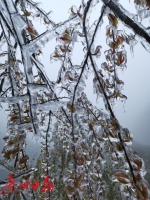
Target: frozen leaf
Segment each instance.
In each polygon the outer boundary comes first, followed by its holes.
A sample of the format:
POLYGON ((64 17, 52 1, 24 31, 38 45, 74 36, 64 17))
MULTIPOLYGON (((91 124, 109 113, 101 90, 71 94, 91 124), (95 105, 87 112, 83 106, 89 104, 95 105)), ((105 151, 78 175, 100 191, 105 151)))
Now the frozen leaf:
POLYGON ((30 35, 34 37, 36 37, 38 34, 38 32, 34 29, 32 25, 28 25, 28 27, 26 28, 30 35))
POLYGON ((25 156, 21 158, 20 157, 19 164, 25 164, 29 158, 27 155, 25 156))
POLYGON ((71 81, 75 80, 69 75, 68 74, 68 79, 71 81))
POLYGON ((22 10, 24 14, 23 15, 27 17, 29 17, 31 14, 32 13, 26 10, 22 10))
POLYGON ((56 83, 59 84, 61 82, 61 78, 60 75, 56 83))
POLYGON ((81 185, 79 182, 75 181, 74 184, 75 187, 79 189, 80 189, 81 185))
POLYGON ((123 35, 119 35, 121 36, 118 36, 116 41, 115 48, 117 48, 121 45, 122 45, 125 40, 124 36, 123 35))
POLYGON ((120 53, 119 52, 116 64, 119 66, 123 63, 124 63, 125 59, 124 55, 120 53))
POLYGON ((135 170, 140 170, 142 168, 143 164, 143 162, 141 158, 136 155, 135 154, 134 158, 131 159, 131 161, 135 164, 134 169, 135 170))
POLYGON ((24 122, 30 123, 28 122, 30 122, 30 118, 28 117, 24 117, 24 122))
POLYGON ((74 193, 74 188, 72 186, 68 185, 66 187, 67 192, 71 194, 74 193))
POLYGON ((70 111, 71 112, 75 112, 76 111, 74 107, 69 103, 67 103, 67 107, 70 111))
POLYGON ((64 34, 60 37, 58 38, 61 40, 67 43, 70 43, 72 39, 71 38, 71 30, 67 29, 68 30, 65 30, 64 34))
POLYGON ((146 185, 143 183, 139 184, 141 185, 136 185, 136 189, 138 197, 138 198, 146 200, 150 199, 149 198, 148 189, 146 185))
POLYGON ((44 19, 44 23, 46 24, 50 24, 50 23, 45 17, 44 19))
POLYGON ((93 126, 90 122, 88 125, 89 127, 89 131, 93 131, 93 126))
POLYGON ((75 6, 72 6, 69 10, 73 16, 74 15, 77 13, 77 10, 75 6))
MULTIPOLYGON (((149 0, 145 0, 148 7, 150 8, 150 1, 149 0)), ((138 1, 139 1, 140 0, 138 0, 138 1)))
POLYGON ((115 15, 114 15, 110 13, 108 15, 108 19, 109 19, 113 26, 117 26, 118 22, 118 21, 115 15))
POLYGON ((115 177, 120 183, 125 184, 129 184, 130 183, 130 179, 129 179, 128 175, 123 172, 118 172, 112 175, 115 176, 115 177))
POLYGON ((83 15, 78 11, 77 10, 77 15, 80 16, 78 17, 82 19, 83 17, 83 15))
POLYGON ((6 141, 9 139, 9 136, 6 136, 2 139, 6 141))

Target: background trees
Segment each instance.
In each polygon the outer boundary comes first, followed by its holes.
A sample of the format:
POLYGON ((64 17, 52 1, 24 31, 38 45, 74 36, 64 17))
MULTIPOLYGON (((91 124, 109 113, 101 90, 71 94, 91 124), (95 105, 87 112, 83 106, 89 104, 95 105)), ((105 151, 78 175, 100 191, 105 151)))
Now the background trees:
MULTIPOLYGON (((135 1, 137 12, 136 16, 129 13, 116 1, 113 0, 100 2, 95 0, 81 1, 81 5, 77 8, 73 5, 69 10, 70 16, 64 22, 57 24, 49 18, 49 13, 45 13, 38 4, 29 0, 2 0, 0 4, 0 15, 1 31, 0 36, 2 49, 1 54, 3 61, 0 66, 1 73, 0 76, 1 83, 0 90, 1 93, 0 102, 8 103, 9 107, 6 111, 8 114, 8 130, 4 138, 5 144, 2 153, 5 160, 1 163, 13 173, 18 185, 22 181, 27 180, 34 181, 35 177, 32 173, 36 170, 28 163, 29 157, 25 152, 26 146, 26 135, 33 131, 36 137, 42 138, 41 155, 39 162, 37 165, 40 171, 40 180, 43 181, 48 174, 56 182, 56 189, 54 194, 37 192, 30 189, 30 191, 19 191, 9 194, 9 198, 19 198, 18 195, 25 199, 60 199, 64 198, 73 199, 108 199, 108 187, 110 180, 116 185, 121 199, 149 199, 149 194, 148 185, 144 178, 145 172, 143 159, 131 149, 132 137, 128 129, 121 126, 116 118, 113 110, 117 99, 125 103, 127 97, 122 92, 124 82, 120 80, 118 70, 124 70, 126 67, 127 55, 125 48, 125 43, 129 44, 132 52, 134 46, 139 40, 148 51, 150 39, 147 27, 142 26, 142 20, 149 17, 149 3, 146 1, 135 1), (58 43, 50 57, 51 62, 60 61, 60 68, 57 80, 53 82, 49 80, 40 61, 40 56, 43 46, 48 42, 55 37, 58 43), (90 73, 94 73, 93 88, 98 98, 103 98, 106 110, 105 114, 100 108, 94 107, 85 94, 85 81, 88 77, 90 73), (106 38, 107 48, 105 52, 106 61, 100 64, 101 48, 100 27, 102 26, 104 18, 108 18, 108 24, 106 28, 106 38), (81 44, 83 49, 82 62, 78 66, 72 59, 77 41, 81 44), (46 31, 40 34, 34 27, 34 20, 40 19, 46 26, 46 31), (100 8, 98 18, 93 20, 92 15, 92 10, 95 6, 100 8), (122 23, 134 32, 130 34, 120 29, 119 24, 122 23), (58 150, 58 155, 54 154, 55 150, 58 150), (9 166, 9 162, 13 165, 13 169, 9 166), (53 142, 54 148, 49 145, 53 142), (56 125, 53 124, 57 121, 56 125)), ((0 198, 4 198, 8 195, 3 194, 0 198)))

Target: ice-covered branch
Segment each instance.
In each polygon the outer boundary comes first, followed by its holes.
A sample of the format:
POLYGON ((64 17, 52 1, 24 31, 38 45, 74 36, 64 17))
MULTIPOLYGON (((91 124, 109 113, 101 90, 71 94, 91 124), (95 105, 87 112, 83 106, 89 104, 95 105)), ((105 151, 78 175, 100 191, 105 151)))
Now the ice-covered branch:
POLYGON ((58 25, 54 28, 50 30, 48 30, 43 33, 37 37, 32 40, 29 44, 23 45, 23 49, 27 49, 32 53, 36 52, 39 47, 44 46, 44 45, 55 37, 56 37, 60 34, 64 32, 67 28, 71 28, 73 25, 72 23, 74 19, 76 19, 77 16, 75 16, 58 25))
POLYGON ((56 110, 66 104, 65 102, 55 101, 57 102, 48 102, 43 104, 33 105, 32 104, 32 108, 39 109, 43 111, 46 110, 46 111, 51 110, 52 112, 56 110))
POLYGON ((12 129, 21 130, 27 129, 26 130, 30 127, 32 127, 32 123, 30 122, 26 123, 20 124, 9 124, 8 127, 12 129))
POLYGON ((18 177, 22 176, 32 173, 36 171, 36 168, 31 168, 29 169, 25 170, 27 171, 21 172, 19 173, 14 175, 14 178, 20 178, 18 177))
POLYGON ((0 165, 2 166, 7 170, 13 173, 15 173, 11 166, 7 166, 4 161, 1 161, 0 159, 0 165))
POLYGON ((26 2, 30 4, 30 6, 31 4, 34 9, 37 9, 38 12, 42 14, 49 23, 54 27, 56 25, 53 21, 49 19, 48 15, 40 8, 37 6, 37 3, 35 3, 30 0, 26 0, 26 2))
POLYGON ((110 8, 121 21, 131 29, 138 35, 143 38, 150 44, 150 36, 148 32, 147 33, 146 28, 139 23, 133 19, 131 18, 134 16, 125 9, 118 3, 116 2, 118 1, 112 0, 102 0, 104 4, 110 8))
POLYGON ((17 96, 9 97, 0 97, 0 101, 1 103, 5 103, 14 104, 19 102, 20 101, 25 100, 23 101, 28 100, 29 100, 29 98, 28 94, 24 94, 26 95, 17 96))

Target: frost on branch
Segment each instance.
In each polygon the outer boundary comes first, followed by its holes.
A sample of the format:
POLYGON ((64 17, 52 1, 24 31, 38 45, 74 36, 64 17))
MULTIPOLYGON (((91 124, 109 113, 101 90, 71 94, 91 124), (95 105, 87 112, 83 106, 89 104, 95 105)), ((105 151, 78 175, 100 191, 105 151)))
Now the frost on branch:
POLYGON ((64 22, 57 24, 49 18, 50 11, 48 14, 40 8, 39 4, 30 0, 1 0, 0 5, 0 58, 2 58, 0 65, 0 103, 7 103, 9 108, 4 111, 8 116, 7 131, 6 135, 3 139, 5 142, 2 152, 3 159, 0 164, 8 170, 11 171, 16 179, 16 187, 21 183, 26 181, 35 182, 37 177, 41 182, 49 175, 54 182, 55 189, 52 193, 40 190, 33 191, 33 188, 23 191, 17 190, 16 193, 1 194, 1 199, 9 198, 14 199, 20 198, 29 199, 66 199, 74 200, 81 199, 102 199, 104 200, 109 199, 109 193, 110 183, 118 191, 117 196, 118 199, 149 200, 149 192, 148 185, 144 177, 146 172, 144 162, 140 156, 132 151, 132 136, 128 129, 121 126, 115 116, 113 109, 118 99, 125 103, 127 97, 122 93, 124 82, 120 79, 118 71, 120 70, 124 71, 127 66, 127 53, 125 49, 125 42, 131 46, 131 51, 137 42, 134 35, 127 35, 124 31, 119 29, 120 20, 148 43, 150 42, 148 33, 145 27, 137 21, 149 17, 149 5, 148 1, 134 1, 136 6, 139 19, 135 20, 135 16, 126 11, 122 17, 124 9, 117 1, 103 1, 98 18, 93 20, 91 16, 95 6, 99 6, 100 2, 96 0, 82 1, 79 8, 72 6, 69 10, 70 15, 64 22), (55 82, 50 81, 39 58, 43 47, 54 38, 56 39, 57 45, 53 48, 54 52, 50 56, 51 62, 60 61, 60 67, 57 79, 55 82), (26 155, 26 141, 27 135, 32 133, 41 140, 41 152, 38 160, 36 166, 29 162, 29 155, 26 155), (85 93, 86 81, 91 73, 94 74, 93 83, 94 91, 99 98, 103 98, 107 114, 100 109, 92 105, 85 93), (106 39, 107 48, 104 53, 106 61, 101 64, 102 42, 99 36, 100 28, 107 17, 109 23, 106 27, 106 39), (77 42, 81 43, 84 54, 80 64, 74 63, 73 58, 77 42), (41 20, 46 26, 46 31, 40 35, 34 26, 34 20, 41 20), (141 31, 139 35, 137 29, 141 31), (20 52, 20 57, 17 52, 20 52))

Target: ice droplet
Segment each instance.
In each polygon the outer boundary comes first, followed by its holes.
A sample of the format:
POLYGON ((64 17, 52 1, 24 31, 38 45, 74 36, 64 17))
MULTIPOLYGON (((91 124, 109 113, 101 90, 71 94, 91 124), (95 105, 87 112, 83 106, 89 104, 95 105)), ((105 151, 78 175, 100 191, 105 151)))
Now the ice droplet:
POLYGON ((0 112, 3 108, 1 104, 0 103, 0 112))
POLYGON ((123 105, 124 113, 126 113, 126 109, 125 104, 127 102, 123 102, 123 105))

